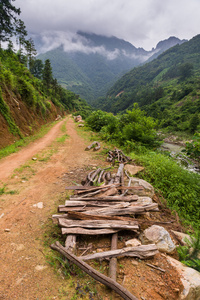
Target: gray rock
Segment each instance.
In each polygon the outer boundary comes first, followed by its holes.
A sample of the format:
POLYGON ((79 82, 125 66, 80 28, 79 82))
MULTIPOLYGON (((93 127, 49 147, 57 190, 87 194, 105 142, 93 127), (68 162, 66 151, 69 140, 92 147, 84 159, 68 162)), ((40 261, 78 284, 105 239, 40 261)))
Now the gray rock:
MULTIPOLYGON (((131 179, 131 187, 139 187, 139 186, 143 187, 143 190, 139 190, 135 189, 131 190, 130 188, 127 193, 128 194, 133 194, 133 193, 139 196, 145 196, 150 197, 152 198, 154 194, 154 189, 152 185, 146 181, 145 180, 134 177, 132 178, 131 179)), ((125 185, 128 185, 129 180, 125 182, 125 185)))
POLYGON ((175 249, 176 247, 171 238, 168 232, 162 227, 157 225, 153 225, 145 230, 144 231, 139 237, 143 244, 155 243, 157 247, 160 252, 172 253, 175 249))

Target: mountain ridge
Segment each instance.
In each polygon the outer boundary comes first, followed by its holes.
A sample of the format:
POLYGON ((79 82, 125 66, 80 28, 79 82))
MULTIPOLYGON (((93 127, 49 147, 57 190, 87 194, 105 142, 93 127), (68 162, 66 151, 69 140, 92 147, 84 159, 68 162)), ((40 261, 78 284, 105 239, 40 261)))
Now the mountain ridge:
MULTIPOLYGON (((164 43, 159 42, 155 49, 153 47, 151 51, 147 51, 142 48, 137 48, 128 42, 113 36, 111 37, 78 31, 74 39, 60 41, 61 45, 55 49, 51 49, 50 51, 38 55, 38 58, 44 60, 48 58, 51 62, 54 75, 62 86, 70 90, 79 95, 92 105, 95 99, 105 96, 107 91, 114 83, 118 79, 131 69, 147 61, 150 61, 152 56, 154 58, 165 50, 168 42, 172 43, 171 38, 162 42, 164 43), (71 41, 71 46, 68 45, 71 41), (159 50, 157 47, 159 44, 159 50)), ((186 41, 173 37, 173 43, 178 44, 186 41)), ((42 48, 42 46, 37 47, 42 48)))

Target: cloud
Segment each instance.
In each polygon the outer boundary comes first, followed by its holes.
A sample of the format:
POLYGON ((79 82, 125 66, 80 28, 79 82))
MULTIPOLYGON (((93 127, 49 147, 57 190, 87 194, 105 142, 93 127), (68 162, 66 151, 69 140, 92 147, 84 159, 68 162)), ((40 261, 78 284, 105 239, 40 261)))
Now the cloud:
POLYGON ((109 60, 113 60, 113 59, 117 58, 120 53, 118 49, 116 49, 113 51, 109 51, 103 46, 95 47, 90 45, 90 42, 83 36, 76 33, 70 31, 66 32, 60 31, 48 31, 40 33, 39 38, 36 34, 35 37, 36 38, 40 40, 40 44, 42 45, 39 50, 39 53, 43 53, 52 50, 61 46, 62 46, 64 51, 67 52, 82 52, 86 54, 96 53, 100 54, 104 56, 109 60))
POLYGON ((168 0, 164 1, 158 0, 69 0, 59 0, 55 1, 43 0, 15 0, 15 7, 20 7, 22 12, 21 16, 24 21, 29 32, 35 33, 59 31, 60 32, 76 32, 79 30, 110 36, 115 36, 127 40, 137 47, 142 47, 149 50, 157 44, 160 40, 164 40, 170 36, 176 36, 182 39, 189 39, 199 33, 200 23, 199 13, 200 9, 200 0, 168 0))

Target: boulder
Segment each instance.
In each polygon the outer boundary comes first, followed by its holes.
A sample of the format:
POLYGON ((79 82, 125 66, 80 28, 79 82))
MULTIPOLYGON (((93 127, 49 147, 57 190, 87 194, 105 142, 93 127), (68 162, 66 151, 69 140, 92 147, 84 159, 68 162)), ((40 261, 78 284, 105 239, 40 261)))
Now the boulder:
POLYGON ((125 242, 126 247, 136 247, 141 245, 141 243, 138 239, 134 238, 125 242))
MULTIPOLYGON (((133 187, 143 187, 143 190, 139 190, 135 189, 131 190, 130 188, 127 193, 128 194, 136 194, 140 196, 145 196, 150 197, 152 198, 154 194, 154 190, 153 186, 149 183, 142 179, 136 178, 137 177, 132 177, 130 186, 133 187)), ((128 185, 129 180, 127 180, 126 182, 125 180, 125 185, 128 185)))
POLYGON ((144 167, 131 165, 130 164, 126 164, 128 165, 125 165, 124 170, 125 170, 132 176, 139 172, 140 171, 144 169, 144 167))
POLYGON ((177 270, 179 274, 184 288, 180 296, 179 295, 179 300, 200 300, 200 273, 197 271, 193 269, 186 266, 180 262, 175 259, 171 257, 167 256, 167 259, 170 264, 177 270))
POLYGON ((168 232, 163 227, 156 225, 154 225, 150 227, 144 230, 144 231, 139 237, 142 243, 142 244, 146 244, 155 243, 157 247, 160 252, 171 253, 176 249, 176 247, 171 238, 168 232))

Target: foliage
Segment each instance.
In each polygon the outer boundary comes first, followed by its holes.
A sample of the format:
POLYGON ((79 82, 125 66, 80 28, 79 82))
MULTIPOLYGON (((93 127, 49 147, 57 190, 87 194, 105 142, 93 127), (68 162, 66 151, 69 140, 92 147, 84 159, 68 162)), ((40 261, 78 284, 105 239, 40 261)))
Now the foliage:
MULTIPOLYGON (((22 138, 22 134, 17 124, 19 123, 15 115, 12 114, 12 109, 11 100, 20 105, 20 101, 35 115, 40 119, 46 120, 54 118, 56 112, 63 115, 64 111, 70 112, 81 111, 86 115, 91 109, 84 100, 81 99, 72 92, 66 90, 57 84, 56 79, 52 80, 48 90, 44 85, 42 81, 32 75, 24 64, 19 61, 19 57, 11 49, 5 50, 0 49, 0 113, 3 117, 8 125, 9 131, 17 137, 22 138)), ((33 125, 27 123, 27 127, 33 125)))
POLYGON ((20 13, 20 9, 15 7, 14 5, 10 2, 15 0, 4 0, 0 2, 0 44, 2 40, 3 41, 8 41, 9 37, 13 35, 14 32, 16 27, 17 17, 20 13))
POLYGON ((138 155, 135 154, 134 157, 138 162, 145 166, 145 171, 139 175, 149 182, 154 186, 156 190, 160 192, 167 201, 169 207, 173 210, 177 211, 181 218, 186 224, 194 226, 194 228, 198 228, 200 217, 199 205, 200 201, 200 174, 190 172, 184 169, 179 165, 172 158, 159 153, 153 152, 148 152, 138 155))
POLYGON ((151 117, 147 117, 143 111, 142 112, 136 104, 133 109, 121 115, 114 116, 112 113, 107 113, 100 110, 95 111, 85 120, 89 126, 93 131, 100 132, 102 138, 108 141, 109 140, 115 141, 119 144, 123 146, 127 145, 128 142, 138 142, 149 146, 155 145, 157 138, 155 129, 156 123, 151 117))
POLYGON ((110 113, 106 113, 100 110, 98 110, 91 113, 91 114, 86 120, 88 124, 93 131, 99 132, 102 128, 104 126, 106 126, 110 124, 114 121, 115 117, 110 113))
POLYGON ((200 160, 200 133, 196 133, 193 138, 193 141, 191 142, 186 142, 186 146, 184 150, 181 151, 188 153, 187 154, 187 155, 193 158, 198 160, 199 162, 200 160))
POLYGON ((200 232, 199 230, 195 232, 195 235, 190 237, 191 240, 187 239, 187 245, 181 246, 180 245, 177 249, 179 256, 180 261, 189 267, 191 267, 195 269, 200 272, 200 260, 198 257, 198 256, 200 252, 200 232))
POLYGON ((171 48, 166 51, 152 61, 134 69, 127 73, 118 80, 108 92, 106 98, 100 99, 99 103, 95 103, 96 107, 109 112, 118 113, 134 107, 134 103, 138 103, 139 107, 147 112, 147 115, 158 119, 160 127, 165 128, 169 131, 186 131, 194 134, 200 127, 200 34, 189 41, 171 48))

